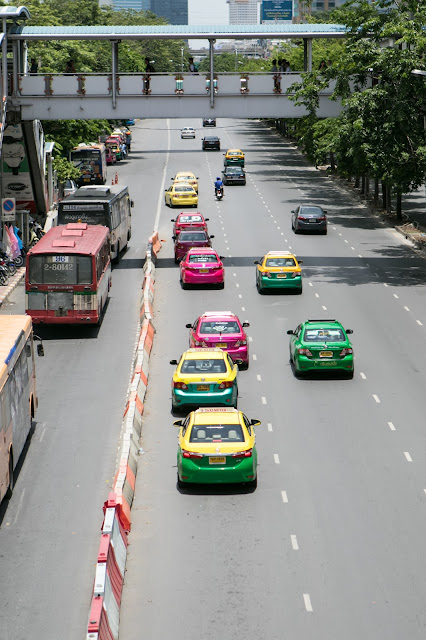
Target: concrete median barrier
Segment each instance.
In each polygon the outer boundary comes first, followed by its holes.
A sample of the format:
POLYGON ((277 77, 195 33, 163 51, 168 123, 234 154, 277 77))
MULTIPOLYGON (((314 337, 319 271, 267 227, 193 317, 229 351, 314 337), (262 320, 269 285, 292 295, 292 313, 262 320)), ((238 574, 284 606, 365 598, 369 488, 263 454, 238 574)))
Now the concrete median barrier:
POLYGON ((105 515, 97 561, 94 588, 92 596, 86 640, 118 640, 120 603, 127 553, 127 535, 131 528, 131 508, 134 496, 137 471, 144 402, 148 384, 149 370, 149 361, 155 333, 153 321, 154 309, 155 262, 161 246, 157 231, 149 239, 144 264, 139 323, 140 331, 132 367, 132 378, 128 391, 120 438, 118 462, 113 484, 113 490, 104 506, 105 515))

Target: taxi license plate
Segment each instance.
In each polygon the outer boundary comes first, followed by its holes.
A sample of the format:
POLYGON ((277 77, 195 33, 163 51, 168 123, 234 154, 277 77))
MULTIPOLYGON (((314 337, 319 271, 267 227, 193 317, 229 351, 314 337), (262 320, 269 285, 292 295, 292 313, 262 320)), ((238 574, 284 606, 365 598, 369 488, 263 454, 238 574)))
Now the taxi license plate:
POLYGON ((197 385, 197 391, 209 391, 210 389, 210 385, 197 385))
POLYGON ((216 347, 221 348, 226 348, 227 344, 226 346, 226 343, 216 343, 216 347))
POLYGON ((327 367, 332 367, 337 365, 337 362, 335 361, 323 361, 325 362, 320 362, 320 366, 327 367))
POLYGON ((321 351, 320 353, 320 357, 331 357, 333 356, 333 352, 331 351, 321 351))
POLYGON ((90 178, 84 178, 84 182, 90 182, 90 178))
POLYGON ((226 457, 221 457, 215 456, 217 457, 209 457, 209 464, 225 464, 226 462, 226 457))
POLYGON ((288 275, 284 273, 280 274, 281 273, 277 274, 277 278, 281 279, 286 278, 286 275, 288 275))
POLYGON ((199 273, 208 273, 209 269, 205 269, 207 268, 203 269, 201 269, 200 268, 199 273))

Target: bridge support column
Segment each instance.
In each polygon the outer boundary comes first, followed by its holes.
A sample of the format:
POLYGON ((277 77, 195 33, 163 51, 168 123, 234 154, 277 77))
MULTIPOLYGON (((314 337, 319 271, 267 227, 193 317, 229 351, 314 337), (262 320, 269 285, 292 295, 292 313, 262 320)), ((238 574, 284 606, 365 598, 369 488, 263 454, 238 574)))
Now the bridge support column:
POLYGON ((111 49, 112 71, 112 105, 113 109, 116 109, 117 101, 117 83, 118 61, 118 46, 119 40, 112 40, 111 43, 112 51, 111 49))
POLYGON ((209 39, 209 45, 210 67, 210 107, 214 109, 214 47, 215 39, 209 39))
POLYGON ((3 31, 4 37, 2 43, 2 98, 6 99, 8 92, 8 79, 7 56, 7 23, 6 19, 3 19, 2 24, 3 31))
POLYGON ((303 39, 304 51, 304 71, 312 71, 312 38, 305 38, 303 39))

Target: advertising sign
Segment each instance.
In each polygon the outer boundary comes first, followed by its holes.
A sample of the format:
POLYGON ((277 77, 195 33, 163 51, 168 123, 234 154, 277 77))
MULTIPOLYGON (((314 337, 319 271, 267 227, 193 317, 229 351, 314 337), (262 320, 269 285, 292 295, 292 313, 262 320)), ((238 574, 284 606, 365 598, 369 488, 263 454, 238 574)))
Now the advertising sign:
POLYGON ((16 198, 16 210, 28 210, 33 214, 36 210, 33 189, 31 181, 30 170, 24 140, 24 135, 21 124, 9 125, 5 128, 3 139, 2 152, 3 175, 2 178, 3 183, 3 187, 2 191, 4 196, 10 199, 16 198))
POLYGON ((291 21, 293 12, 292 5, 292 0, 263 0, 262 5, 262 22, 269 21, 291 21))

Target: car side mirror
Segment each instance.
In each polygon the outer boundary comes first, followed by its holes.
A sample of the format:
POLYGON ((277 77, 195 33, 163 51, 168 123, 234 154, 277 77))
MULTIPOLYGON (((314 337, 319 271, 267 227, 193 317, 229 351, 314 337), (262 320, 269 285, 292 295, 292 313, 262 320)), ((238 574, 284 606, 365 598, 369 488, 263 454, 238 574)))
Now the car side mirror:
POLYGON ((182 427, 183 425, 183 420, 177 420, 173 422, 173 426, 178 427, 182 427))
POLYGON ((177 236, 173 235, 172 237, 173 241, 174 239, 175 241, 177 236))
POLYGON ((353 334, 353 330, 351 329, 346 329, 346 333, 349 334, 353 334))
POLYGON ((171 219, 172 222, 175 222, 175 219, 171 219))
POLYGON ((209 238, 211 239, 215 237, 214 235, 210 235, 209 238))
POLYGON ((298 260, 299 265, 300 264, 303 264, 303 260, 298 260))
POLYGON ((329 212, 327 210, 323 210, 323 213, 326 214, 329 212))
POLYGON ((170 364, 172 365, 176 365, 177 367, 178 362, 175 358, 174 360, 170 360, 170 364))
POLYGON ((258 260, 254 261, 255 266, 256 265, 259 265, 260 264, 258 260))
POLYGON ((242 325, 242 327, 249 327, 250 325, 250 323, 248 322, 243 322, 242 325))
POLYGON ((296 211, 295 210, 291 210, 291 213, 296 213, 296 211))
POLYGON ((189 323, 185 325, 185 327, 191 329, 192 327, 193 326, 189 323))
POLYGON ((134 201, 132 200, 130 200, 130 205, 132 209, 134 206, 134 201))
POLYGON ((209 218, 205 218, 206 223, 208 220, 209 222, 209 218))
POLYGON ((44 355, 44 349, 43 344, 38 344, 37 347, 37 352, 38 356, 43 357, 44 355))
POLYGON ((225 256, 219 256, 220 261, 221 260, 225 259, 225 256))
POLYGON ((257 419, 252 419, 251 418, 250 423, 253 426, 257 426, 261 424, 261 421, 257 419))
POLYGON ((197 180, 199 180, 199 177, 196 177, 197 180))
POLYGON ((294 335, 294 331, 292 330, 287 330, 286 334, 287 333, 289 335, 294 335))

